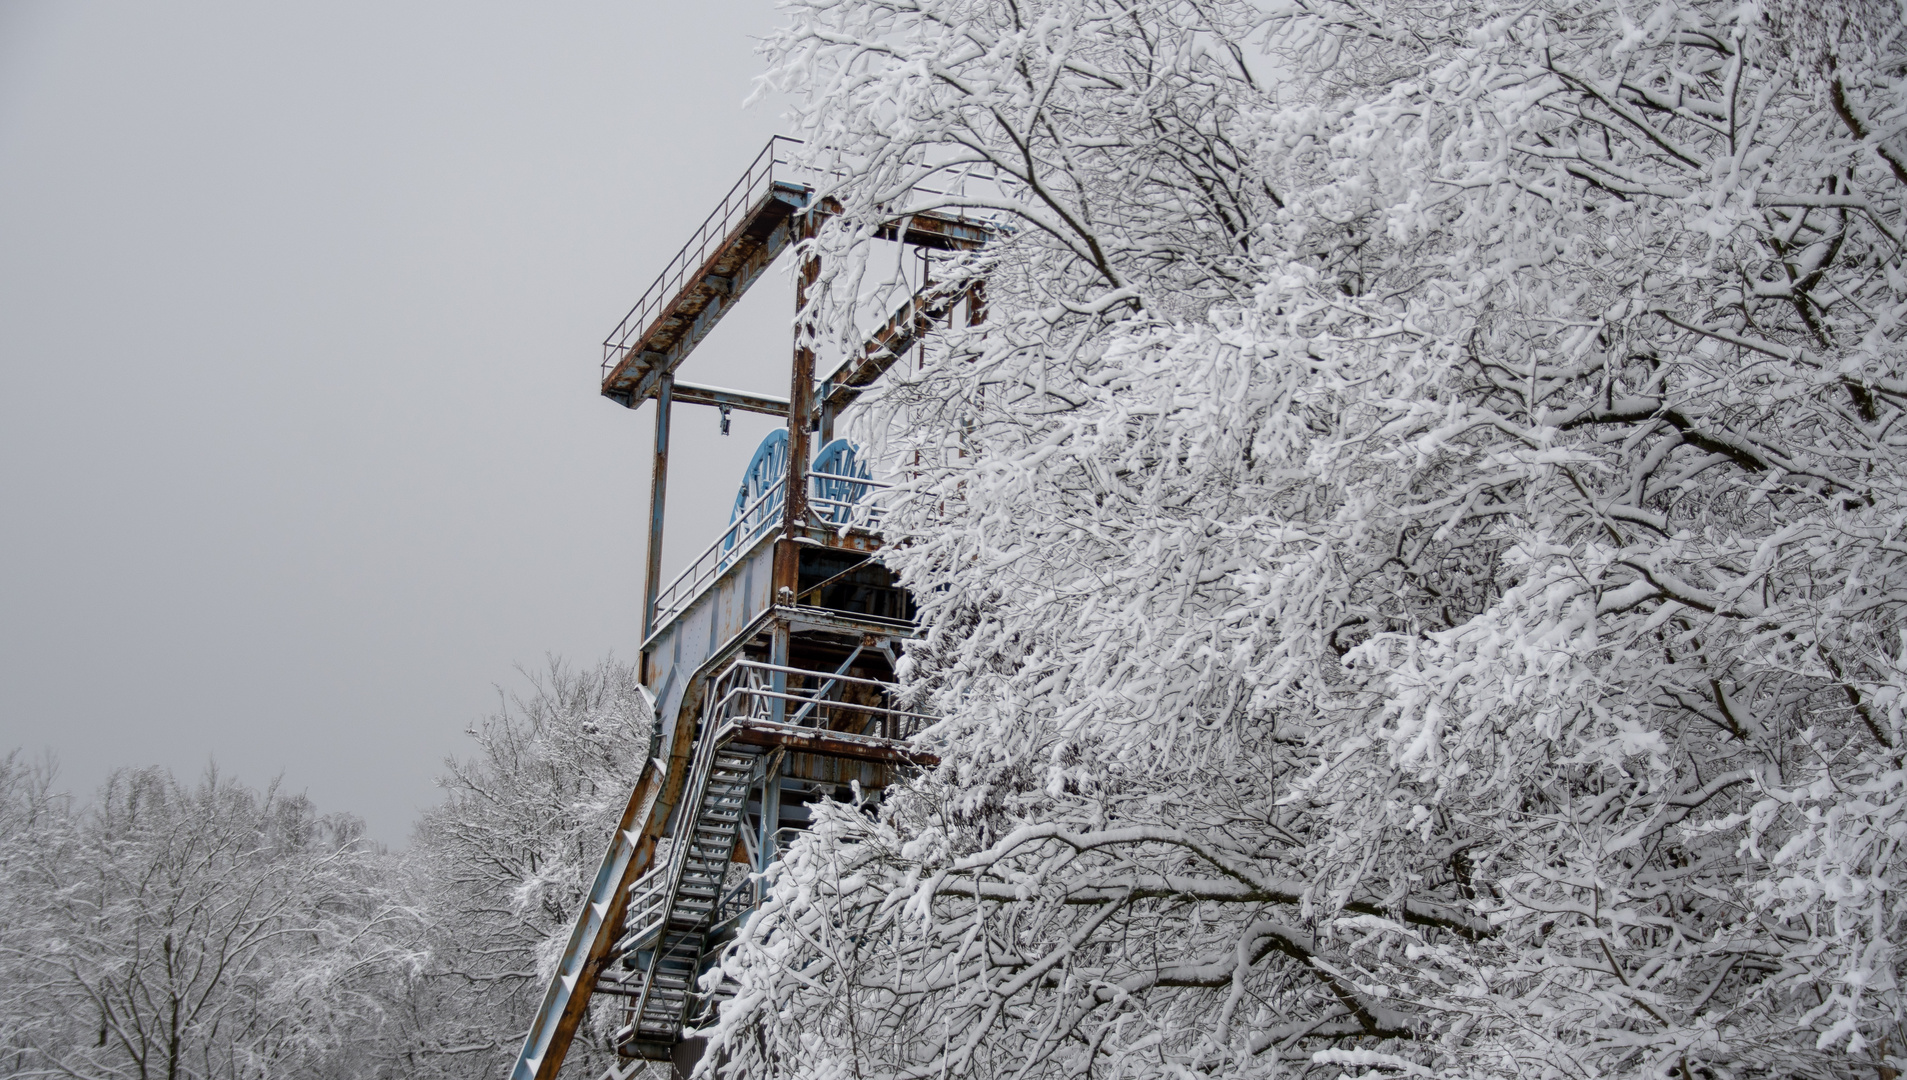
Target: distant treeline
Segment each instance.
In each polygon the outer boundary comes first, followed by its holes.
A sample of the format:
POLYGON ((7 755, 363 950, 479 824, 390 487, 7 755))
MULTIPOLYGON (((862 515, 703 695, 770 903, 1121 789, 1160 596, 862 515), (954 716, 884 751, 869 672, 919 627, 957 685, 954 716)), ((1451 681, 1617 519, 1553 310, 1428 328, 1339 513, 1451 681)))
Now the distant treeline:
POLYGON ((0 759, 0 1069, 6 1076, 183 1078, 470 1077, 503 1075, 648 747, 653 720, 630 667, 609 660, 583 672, 553 661, 524 695, 504 695, 497 712, 469 730, 477 752, 446 761, 444 802, 421 816, 408 851, 396 854, 364 839, 361 822, 270 785, 260 791, 213 769, 190 783, 161 768, 122 768, 88 799, 62 793, 52 767, 29 764, 19 752, 0 759))

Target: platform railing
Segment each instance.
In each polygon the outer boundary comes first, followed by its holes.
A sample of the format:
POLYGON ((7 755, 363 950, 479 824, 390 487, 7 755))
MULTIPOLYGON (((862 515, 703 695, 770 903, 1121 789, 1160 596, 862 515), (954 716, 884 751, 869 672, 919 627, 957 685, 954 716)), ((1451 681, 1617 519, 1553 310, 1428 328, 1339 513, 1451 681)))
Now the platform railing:
POLYGON ((781 494, 785 485, 785 477, 775 481, 752 502, 675 578, 659 591, 651 626, 660 627, 686 609, 735 562, 741 558, 762 536, 780 525, 780 514, 767 511, 779 507, 781 494))
MULTIPOLYGON (((742 511, 686 568, 659 591, 651 626, 660 628, 684 611, 710 587, 764 535, 781 527, 780 503, 786 477, 776 480, 742 511)), ((811 472, 810 509, 818 523, 843 531, 853 530, 876 531, 885 512, 878 495, 892 485, 857 476, 811 472)))
POLYGON ((601 375, 605 380, 625 358, 630 348, 642 339, 671 302, 689 282, 690 275, 698 271, 719 246, 775 184, 778 170, 784 182, 800 183, 792 179, 794 149, 802 142, 785 136, 774 136, 708 217, 670 261, 605 341, 601 375))
POLYGON ((718 726, 733 721, 776 722, 793 726, 826 730, 853 737, 889 740, 907 739, 934 721, 930 715, 900 707, 899 687, 894 683, 848 675, 844 671, 828 672, 738 658, 716 677, 704 723, 718 726))
POLYGON ((824 523, 845 529, 852 528, 873 531, 887 510, 878 496, 893 485, 859 476, 811 471, 812 487, 809 499, 810 510, 824 523))

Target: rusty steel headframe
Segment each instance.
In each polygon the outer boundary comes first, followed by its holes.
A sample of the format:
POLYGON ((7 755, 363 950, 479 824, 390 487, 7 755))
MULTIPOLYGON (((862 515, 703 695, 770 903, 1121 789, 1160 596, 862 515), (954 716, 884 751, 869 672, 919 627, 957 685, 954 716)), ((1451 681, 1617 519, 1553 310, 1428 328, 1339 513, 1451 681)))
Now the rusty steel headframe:
MULTIPOLYGON (((511 1080, 554 1080, 605 970, 615 960, 631 883, 648 869, 691 780, 691 747, 697 746, 703 686, 721 666, 770 639, 769 688, 755 692, 770 701, 771 719, 748 717, 717 725, 734 745, 806 760, 858 763, 879 770, 933 765, 934 758, 896 740, 780 722, 787 705, 799 699, 788 692, 789 646, 796 637, 897 641, 912 635, 912 622, 883 618, 884 611, 800 606, 802 551, 831 546, 870 553, 880 541, 866 529, 812 527, 807 510, 807 447, 816 422, 827 441, 833 417, 966 299, 970 322, 978 322, 983 303, 979 282, 923 288, 877 330, 865 349, 818 386, 810 336, 796 331, 787 397, 676 381, 677 368, 782 252, 801 243, 842 206, 797 175, 792 155, 798 140, 773 137, 603 342, 601 394, 629 408, 657 399, 644 605, 643 679, 663 735, 654 759, 645 764, 510 1074, 511 1080), (672 405, 680 402, 775 415, 787 421, 790 449, 778 527, 714 549, 712 581, 695 577, 664 610, 657 606, 672 405), (651 688, 651 662, 663 634, 673 635, 672 662, 682 666, 651 688), (702 627, 706 623, 691 657, 683 657, 682 627, 702 627)), ((927 211, 876 225, 877 238, 928 250, 973 251, 995 237, 991 224, 927 211)), ((820 268, 811 258, 797 274, 797 318, 820 268)), ((858 649, 827 680, 855 682, 846 672, 858 649)), ((892 709, 855 705, 861 712, 902 715, 892 709)))

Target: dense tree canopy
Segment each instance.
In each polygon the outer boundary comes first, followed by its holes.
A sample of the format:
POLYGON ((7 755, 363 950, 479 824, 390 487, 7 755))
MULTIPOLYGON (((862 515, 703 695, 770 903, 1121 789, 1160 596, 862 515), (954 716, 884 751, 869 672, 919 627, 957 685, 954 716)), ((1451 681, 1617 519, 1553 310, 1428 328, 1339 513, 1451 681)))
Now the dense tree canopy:
POLYGON ((846 348, 857 342, 873 221, 906 209, 963 208, 1001 222, 1006 239, 947 279, 986 275, 986 325, 943 334, 923 365, 877 396, 862 431, 907 484, 886 528, 929 628, 909 678, 939 713, 940 767, 888 798, 878 818, 840 811, 796 845, 726 972, 741 989, 714 1035, 733 1077, 1868 1076, 1902 1068, 1902 840, 1907 838, 1902 600, 1907 598, 1903 199, 1907 194, 1907 50, 1898 6, 1626 0, 1410 3, 809 0, 769 49, 844 214, 815 242, 824 269, 808 325, 846 348))

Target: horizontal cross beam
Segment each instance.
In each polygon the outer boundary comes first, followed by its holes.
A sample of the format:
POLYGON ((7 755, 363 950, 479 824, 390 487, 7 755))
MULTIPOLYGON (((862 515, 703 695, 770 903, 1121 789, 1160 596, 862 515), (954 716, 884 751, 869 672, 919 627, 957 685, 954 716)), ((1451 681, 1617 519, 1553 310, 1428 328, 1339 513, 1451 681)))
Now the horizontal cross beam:
POLYGON ((789 404, 787 398, 719 387, 675 381, 673 388, 673 402, 726 407, 785 418, 788 414, 789 404))

